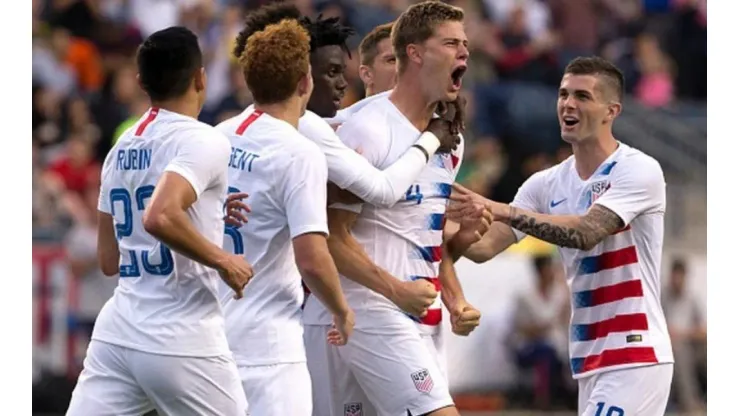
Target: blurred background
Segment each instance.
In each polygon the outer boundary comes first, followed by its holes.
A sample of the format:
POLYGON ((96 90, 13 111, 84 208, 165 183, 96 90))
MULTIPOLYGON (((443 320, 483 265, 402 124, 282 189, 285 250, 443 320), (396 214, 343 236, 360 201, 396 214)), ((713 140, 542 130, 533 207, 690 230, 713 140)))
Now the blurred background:
MULTIPOLYGON (((671 414, 702 413, 706 404, 706 118, 707 44, 706 0, 451 0, 466 11, 466 27, 471 49, 470 67, 464 81, 469 107, 466 153, 458 181, 495 200, 510 203, 518 187, 530 175, 570 156, 570 149, 561 142, 555 109, 557 87, 563 67, 575 56, 599 54, 617 64, 626 75, 628 96, 614 130, 617 138, 650 154, 662 163, 668 185, 663 282, 663 300, 677 361, 669 410, 671 414)), ((208 100, 201 120, 211 124, 232 116, 251 103, 251 96, 229 53, 244 13, 269 1, 258 0, 33 0, 33 323, 33 406, 35 414, 64 414, 78 374, 94 319, 116 285, 116 279, 105 278, 96 265, 95 215, 101 162, 117 137, 147 109, 148 103, 136 84, 133 58, 137 45, 151 32, 180 23, 199 34, 209 77, 208 100)), ((456 265, 466 293, 484 315, 481 327, 468 338, 449 337, 450 384, 460 409, 488 414, 574 414, 577 390, 566 364, 568 297, 557 255, 550 245, 529 238, 492 261, 481 265, 462 260, 456 265)), ((374 26, 394 20, 411 2, 400 0, 295 0, 305 15, 339 16, 359 33, 350 40, 353 49, 374 26)), ((355 54, 351 55, 346 74, 352 86, 344 101, 346 106, 364 97, 355 54)))

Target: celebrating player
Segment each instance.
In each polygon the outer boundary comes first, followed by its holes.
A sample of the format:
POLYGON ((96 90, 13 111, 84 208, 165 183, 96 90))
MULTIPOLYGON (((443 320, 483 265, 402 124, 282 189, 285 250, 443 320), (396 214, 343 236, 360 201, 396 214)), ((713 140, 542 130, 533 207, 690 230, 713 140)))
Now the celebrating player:
POLYGON ((245 415, 247 405, 224 330, 224 321, 217 293, 219 274, 240 299, 244 286, 252 276, 252 269, 242 256, 222 251, 223 206, 227 188, 227 170, 230 148, 227 138, 215 129, 196 120, 205 99, 206 78, 196 35, 184 28, 172 27, 152 34, 139 48, 137 56, 140 84, 151 100, 151 107, 134 126, 125 132, 109 153, 103 165, 98 218, 98 258, 105 275, 120 275, 118 288, 99 314, 84 364, 67 415, 140 415, 155 409, 162 415, 245 415))
POLYGON ((220 124, 217 128, 231 138, 232 154, 229 164, 229 182, 232 192, 244 192, 250 195, 252 214, 247 226, 227 232, 235 253, 244 255, 254 266, 256 275, 248 287, 243 300, 235 301, 226 292, 223 297, 228 339, 235 356, 252 414, 263 415, 312 415, 311 382, 306 364, 301 317, 302 293, 301 278, 334 316, 335 330, 328 332, 329 342, 335 345, 345 343, 353 328, 354 314, 349 308, 340 287, 338 274, 327 247, 326 193, 327 173, 326 160, 318 146, 297 132, 298 120, 304 113, 313 88, 309 59, 310 36, 296 20, 286 19, 251 35, 240 59, 247 84, 255 100, 254 109, 220 124))
MULTIPOLYGON (((357 313, 357 326, 352 338, 342 350, 326 352, 330 373, 323 382, 331 399, 331 415, 358 407, 368 408, 362 392, 379 414, 457 415, 448 390, 439 335, 442 302, 456 315, 455 324, 459 327, 462 312, 474 310, 465 301, 443 244, 444 212, 462 153, 461 145, 452 155, 436 155, 400 203, 391 208, 373 206, 349 207, 330 211, 331 249, 337 266, 346 278, 341 281, 348 300, 357 313), (353 281, 367 269, 379 275, 388 274, 404 281, 431 282, 437 290, 442 289, 442 300, 438 296, 422 319, 411 319, 381 294, 353 281), (338 363, 335 351, 349 367, 348 372, 338 363)), ((339 128, 338 134, 348 146, 361 148, 363 155, 375 166, 381 168, 393 162, 413 141, 433 117, 438 102, 457 99, 468 56, 462 10, 439 2, 426 2, 412 6, 398 18, 393 28, 392 43, 397 60, 399 83, 389 96, 380 98, 366 105, 339 128)), ((307 316, 319 306, 309 297, 305 312, 307 316)), ((479 313, 476 317, 464 322, 472 328, 476 326, 479 313)), ((311 347, 322 348, 313 340, 311 347)))
POLYGON ((663 242, 664 213, 666 208, 664 176, 659 163, 651 157, 614 139, 612 124, 621 111, 624 81, 620 70, 603 58, 575 58, 567 67, 560 85, 557 108, 562 138, 572 145, 574 155, 562 163, 533 175, 522 185, 513 202, 509 205, 489 201, 461 187, 455 199, 462 201, 476 200, 486 203, 496 222, 482 240, 465 252, 465 256, 477 262, 488 260, 528 234, 557 245, 564 262, 572 295, 572 310, 570 347, 571 369, 579 384, 579 415, 610 414, 663 415, 667 405, 673 369, 672 349, 660 301, 660 267, 663 242))

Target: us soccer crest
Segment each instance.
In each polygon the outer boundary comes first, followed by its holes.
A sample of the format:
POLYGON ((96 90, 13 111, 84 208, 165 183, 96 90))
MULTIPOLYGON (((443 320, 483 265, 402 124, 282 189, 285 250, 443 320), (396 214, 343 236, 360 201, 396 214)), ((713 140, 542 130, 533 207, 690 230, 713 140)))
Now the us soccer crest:
POLYGON ((600 180, 592 183, 588 185, 585 191, 582 195, 579 201, 578 206, 581 210, 585 211, 589 209, 597 199, 603 195, 606 191, 610 189, 611 185, 610 180, 600 180))
POLYGON ((411 377, 415 386, 417 390, 423 393, 430 393, 434 385, 432 378, 427 369, 423 369, 418 371, 411 374, 411 377))
POLYGON ((363 416, 362 403, 346 403, 344 406, 344 415, 347 416, 363 416))

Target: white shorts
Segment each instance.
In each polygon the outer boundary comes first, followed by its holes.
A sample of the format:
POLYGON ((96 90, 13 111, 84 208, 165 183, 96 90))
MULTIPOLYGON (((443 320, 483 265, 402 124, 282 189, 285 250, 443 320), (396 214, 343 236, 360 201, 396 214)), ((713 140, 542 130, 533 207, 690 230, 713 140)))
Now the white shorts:
POLYGON ((248 414, 246 399, 239 380, 236 364, 231 356, 203 357, 186 357, 152 354, 94 340, 89 345, 83 368, 73 393, 67 416, 98 416, 138 416, 156 409, 160 416, 183 415, 243 416, 248 414))
POLYGON ((586 377, 578 380, 579 390, 579 396, 578 415, 583 416, 664 416, 669 396, 673 372, 673 364, 667 363, 605 372, 586 377))
MULTIPOLYGON (((432 354, 428 348, 435 343, 424 340, 415 327, 410 324, 409 329, 388 334, 373 334, 355 329, 347 345, 334 348, 330 346, 323 355, 329 358, 323 359, 330 377, 321 377, 321 369, 314 373, 316 379, 315 388, 324 388, 330 392, 318 400, 330 400, 331 416, 349 414, 360 405, 364 415, 375 414, 387 416, 416 416, 454 405, 449 392, 447 381, 439 367, 437 356, 432 354), (366 405, 365 398, 369 399, 373 409, 366 405)), ((306 337, 308 348, 311 352, 309 360, 322 355, 322 343, 326 343, 325 335, 328 327, 314 326, 306 337)), ((319 365, 316 359, 311 367, 319 365)))
POLYGON ((282 416, 286 415, 305 416, 312 416, 311 381, 306 363, 287 363, 282 364, 255 366, 238 366, 239 373, 249 406, 250 414, 256 416, 282 416))
POLYGON ((327 341, 327 334, 332 326, 304 325, 304 339, 308 368, 312 382, 313 416, 343 416, 356 414, 364 416, 376 416, 377 412, 362 389, 348 366, 339 355, 338 348, 343 348, 330 345, 327 341))

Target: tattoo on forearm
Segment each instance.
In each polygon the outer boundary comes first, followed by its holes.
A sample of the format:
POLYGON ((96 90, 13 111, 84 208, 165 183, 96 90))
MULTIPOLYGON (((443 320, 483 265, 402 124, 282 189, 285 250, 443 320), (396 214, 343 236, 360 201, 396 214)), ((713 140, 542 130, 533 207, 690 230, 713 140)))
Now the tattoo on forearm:
POLYGON ((588 250, 592 248, 606 237, 621 229, 624 225, 620 217, 612 211, 600 205, 594 205, 584 217, 573 227, 560 226, 540 221, 519 211, 512 207, 510 225, 515 228, 529 235, 562 247, 588 250))

